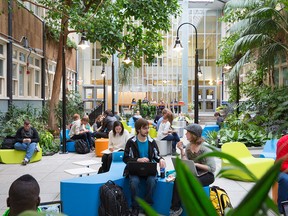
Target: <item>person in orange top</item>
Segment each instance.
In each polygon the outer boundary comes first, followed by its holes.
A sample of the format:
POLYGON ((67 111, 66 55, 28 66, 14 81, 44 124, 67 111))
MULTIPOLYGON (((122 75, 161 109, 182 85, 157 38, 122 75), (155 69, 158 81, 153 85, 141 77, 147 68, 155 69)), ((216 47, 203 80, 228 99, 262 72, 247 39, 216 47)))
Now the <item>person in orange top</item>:
POLYGON ((283 210, 281 206, 281 202, 288 200, 288 135, 284 135, 283 137, 279 139, 277 143, 276 156, 276 161, 280 159, 284 159, 283 164, 282 162, 280 173, 278 177, 278 206, 279 212, 283 214, 283 210))

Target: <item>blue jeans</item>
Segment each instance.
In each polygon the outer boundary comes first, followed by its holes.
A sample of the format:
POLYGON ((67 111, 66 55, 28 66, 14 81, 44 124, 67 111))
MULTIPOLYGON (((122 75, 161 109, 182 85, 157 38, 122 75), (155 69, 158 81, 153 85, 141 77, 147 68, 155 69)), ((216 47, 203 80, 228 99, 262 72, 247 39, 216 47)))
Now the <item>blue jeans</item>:
POLYGON ((14 148, 17 150, 23 151, 27 151, 26 152, 25 158, 29 160, 29 162, 34 153, 37 145, 37 143, 33 142, 29 143, 25 143, 17 142, 14 144, 14 148))
POLYGON ((173 134, 168 134, 167 136, 162 139, 163 140, 172 141, 172 148, 175 149, 176 149, 176 145, 180 140, 180 139, 177 133, 175 132, 171 133, 173 134))
POLYGON ((283 214, 283 210, 281 204, 281 202, 288 200, 288 174, 286 173, 281 172, 278 177, 278 208, 280 213, 283 214))
POLYGON ((132 208, 134 208, 139 209, 139 205, 135 199, 135 198, 140 196, 140 180, 142 179, 146 181, 146 193, 144 199, 147 203, 151 205, 153 204, 153 200, 152 198, 155 187, 156 187, 157 177, 155 176, 141 177, 133 175, 129 175, 129 181, 132 198, 131 197, 132 204, 132 208))

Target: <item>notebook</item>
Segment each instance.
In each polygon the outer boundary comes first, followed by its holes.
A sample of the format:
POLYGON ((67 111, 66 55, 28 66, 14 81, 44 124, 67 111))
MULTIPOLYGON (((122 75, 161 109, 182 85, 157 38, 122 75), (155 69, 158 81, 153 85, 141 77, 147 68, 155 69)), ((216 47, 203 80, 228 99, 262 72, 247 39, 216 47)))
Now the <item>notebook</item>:
POLYGON ((131 161, 127 163, 127 168, 129 172, 129 174, 133 175, 142 176, 140 177, 151 176, 155 176, 157 173, 157 163, 153 162, 137 162, 131 161))
POLYGON ((49 202, 44 202, 39 204, 38 208, 42 209, 41 210, 41 211, 47 213, 44 215, 49 216, 50 214, 48 213, 51 213, 51 215, 54 215, 54 213, 61 213, 62 211, 62 202, 60 201, 53 201, 49 202))
MULTIPOLYGON (((197 169, 193 160, 181 160, 182 162, 183 163, 188 166, 188 167, 193 174, 198 177, 202 175, 207 173, 208 172, 203 172, 199 173, 197 170, 197 169)), ((171 157, 174 168, 176 167, 176 158, 172 158, 171 157)))

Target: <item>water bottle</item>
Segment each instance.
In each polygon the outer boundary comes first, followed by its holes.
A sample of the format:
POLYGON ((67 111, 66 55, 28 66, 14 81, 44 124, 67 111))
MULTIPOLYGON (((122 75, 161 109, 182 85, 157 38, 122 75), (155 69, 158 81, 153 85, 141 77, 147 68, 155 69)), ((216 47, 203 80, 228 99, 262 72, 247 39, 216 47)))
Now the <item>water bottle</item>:
POLYGON ((165 178, 165 168, 160 168, 160 178, 165 178))

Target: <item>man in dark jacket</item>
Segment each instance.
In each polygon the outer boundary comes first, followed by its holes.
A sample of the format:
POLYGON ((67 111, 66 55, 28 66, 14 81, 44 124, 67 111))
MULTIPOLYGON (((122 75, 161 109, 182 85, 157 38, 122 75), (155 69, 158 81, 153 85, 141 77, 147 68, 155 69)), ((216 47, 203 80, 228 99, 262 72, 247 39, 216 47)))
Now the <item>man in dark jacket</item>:
POLYGON ((17 150, 26 151, 26 153, 25 157, 22 162, 22 165, 27 165, 30 161, 30 160, 34 153, 40 151, 40 149, 37 145, 37 144, 39 141, 39 136, 37 131, 35 128, 31 127, 30 122, 27 120, 24 121, 24 126, 23 126, 17 130, 15 140, 16 138, 16 143, 14 144, 14 148, 17 150))
MULTIPOLYGON (((147 162, 156 162, 160 164, 160 168, 165 168, 166 166, 165 160, 159 156, 159 150, 155 140, 154 140, 148 136, 149 130, 149 122, 141 117, 135 122, 135 126, 136 136, 134 136, 128 140, 125 147, 123 160, 126 164, 130 161, 135 161, 144 163, 147 162)), ((135 197, 139 196, 139 187, 140 179, 142 178, 146 180, 146 190, 145 201, 151 205, 153 204, 152 195, 153 197, 153 192, 156 186, 157 176, 153 176, 141 177, 134 175, 129 175, 129 171, 125 167, 124 175, 129 176, 129 180, 132 197, 132 216, 137 216, 139 213, 139 206, 135 199, 135 197)))
POLYGON ((113 129, 113 125, 115 121, 117 121, 116 117, 113 114, 111 110, 106 110, 104 113, 104 119, 102 121, 102 126, 100 131, 97 131, 93 133, 93 136, 97 138, 108 138, 108 136, 109 132, 113 129))

